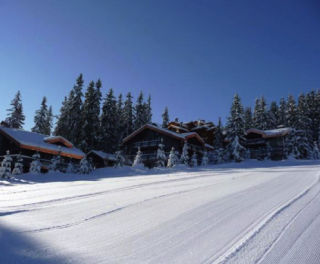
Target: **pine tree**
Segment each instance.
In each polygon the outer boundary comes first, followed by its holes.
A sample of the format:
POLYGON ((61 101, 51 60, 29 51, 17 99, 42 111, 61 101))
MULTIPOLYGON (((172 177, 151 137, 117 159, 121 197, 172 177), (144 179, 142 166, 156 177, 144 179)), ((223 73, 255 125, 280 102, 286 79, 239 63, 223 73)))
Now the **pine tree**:
POLYGON ((306 99, 307 98, 303 95, 305 94, 300 94, 298 98, 297 113, 297 123, 296 128, 304 131, 304 138, 305 136, 308 143, 309 148, 312 149, 313 145, 312 130, 311 131, 312 125, 312 124, 311 120, 308 115, 308 107, 306 99))
POLYGON ((231 159, 237 162, 243 161, 245 159, 247 152, 246 154, 246 149, 240 144, 239 137, 236 135, 234 139, 231 143, 228 149, 231 155, 231 159))
POLYGON ((40 161, 40 155, 37 151, 36 153, 32 155, 32 158, 33 160, 30 165, 30 170, 28 170, 32 173, 40 173, 41 171, 41 167, 42 165, 40 161))
POLYGON ((53 126, 53 117, 54 119, 53 113, 52 106, 50 106, 48 112, 47 118, 48 130, 47 129, 48 135, 51 135, 53 126))
POLYGON ((178 162, 178 158, 176 154, 175 149, 176 148, 172 147, 169 155, 167 166, 169 168, 174 167, 176 166, 178 162))
POLYGON ((95 84, 92 80, 89 85, 85 94, 85 99, 83 104, 82 113, 82 128, 81 133, 82 131, 81 138, 82 142, 81 143, 81 147, 83 151, 87 152, 98 147, 99 146, 100 136, 99 131, 100 133, 100 123, 99 119, 100 109, 100 104, 101 94, 99 88, 95 88, 95 84))
POLYGON ((12 107, 6 111, 8 111, 8 116, 5 121, 10 128, 13 128, 22 129, 24 124, 25 116, 23 113, 23 107, 22 105, 21 94, 19 90, 10 104, 12 107))
POLYGON ((145 108, 145 104, 143 98, 143 94, 141 91, 140 93, 135 106, 135 116, 134 125, 134 129, 138 129, 147 123, 146 113, 145 108))
POLYGON ((244 127, 245 131, 246 131, 251 128, 253 128, 253 123, 252 114, 251 107, 247 107, 245 108, 244 117, 244 127))
POLYGON ((287 102, 286 108, 286 112, 285 118, 286 116, 287 125, 292 128, 296 128, 297 126, 297 112, 296 103, 293 97, 294 96, 289 95, 287 102))
POLYGON ((258 129, 265 130, 268 128, 268 117, 266 107, 266 102, 263 96, 259 99, 256 99, 255 107, 254 111, 253 118, 254 127, 258 129))
POLYGON ((11 176, 11 165, 13 160, 12 159, 10 155, 10 151, 8 150, 7 150, 3 160, 2 159, 0 170, 0 177, 5 178, 10 178, 11 176))
POLYGON ((186 165, 184 166, 189 166, 189 159, 188 148, 188 144, 189 143, 185 142, 183 147, 182 152, 180 159, 180 163, 186 165))
POLYGON ((272 102, 271 102, 268 114, 269 118, 269 128, 272 129, 276 128, 278 125, 279 115, 279 111, 277 103, 274 101, 272 102))
POLYGON ((133 106, 131 93, 129 92, 126 97, 126 99, 124 103, 123 112, 123 121, 124 129, 123 127, 124 134, 123 136, 125 137, 132 133, 134 129, 133 126, 134 119, 133 110, 133 106))
POLYGON ((107 152, 113 152, 117 149, 118 139, 118 130, 117 107, 117 102, 114 95, 113 90, 111 88, 107 94, 102 107, 102 113, 100 118, 101 122, 102 142, 102 146, 104 151, 107 152))
POLYGON ((15 165, 13 170, 12 173, 14 175, 19 175, 23 173, 23 159, 20 154, 19 154, 16 159, 15 165))
POLYGON ((314 142, 312 156, 313 159, 316 160, 320 159, 320 152, 318 146, 316 142, 314 142))
POLYGON ((307 117, 309 119, 311 124, 310 123, 311 136, 313 140, 314 141, 318 141, 319 134, 320 116, 320 103, 319 94, 320 93, 316 94, 315 91, 312 91, 307 94, 306 93, 307 117))
POLYGON ((39 110, 37 110, 34 119, 34 126, 32 129, 32 131, 38 133, 46 135, 50 135, 51 131, 52 115, 52 108, 50 113, 48 108, 47 105, 47 101, 46 97, 43 97, 41 104, 41 106, 39 110), (51 118, 50 116, 51 113, 51 118))
POLYGON ((284 98, 281 98, 280 100, 278 114, 278 120, 277 125, 280 126, 285 126, 287 125, 286 116, 286 111, 287 107, 286 102, 284 98))
POLYGON ((70 131, 69 130, 68 125, 69 115, 68 117, 69 111, 69 106, 67 97, 65 97, 61 107, 60 110, 60 114, 58 118, 56 126, 54 131, 54 135, 64 137, 68 139, 70 131))
POLYGON ((162 123, 162 127, 164 128, 167 128, 168 127, 169 119, 168 107, 165 107, 165 109, 162 115, 162 121, 163 119, 162 123))
POLYGON ((218 124, 215 130, 214 135, 214 140, 213 145, 215 149, 218 149, 223 148, 223 127, 222 122, 220 117, 218 123, 218 124))
POLYGON ((233 102, 231 108, 230 115, 228 119, 227 126, 227 136, 228 140, 233 141, 236 136, 240 138, 244 137, 245 132, 244 127, 244 118, 243 107, 241 103, 240 97, 236 94, 234 97, 233 102))
POLYGON ((204 151, 203 154, 201 162, 201 166, 207 166, 208 164, 208 159, 209 161, 208 156, 208 155, 207 151, 204 151))
POLYGON ((145 123, 151 123, 152 121, 152 114, 151 99, 151 95, 149 95, 147 101, 148 102, 144 104, 145 114, 145 123))
POLYGON ((124 109, 122 95, 121 93, 118 97, 117 106, 117 110, 118 128, 118 141, 117 145, 120 145, 122 141, 125 136, 124 137, 125 120, 124 109))
POLYGON ((69 161, 66 169, 66 173, 71 173, 69 174, 74 173, 76 172, 75 168, 73 164, 73 162, 69 161))
POLYGON ((143 168, 144 168, 144 165, 142 161, 142 153, 139 147, 133 163, 132 166, 132 167, 143 168))
POLYGON ((116 151, 115 154, 115 161, 116 159, 115 165, 114 167, 116 168, 123 167, 125 160, 125 158, 123 156, 121 151, 116 151))
POLYGON ((165 154, 164 147, 164 146, 161 142, 158 146, 156 159, 157 167, 165 167, 166 162, 167 158, 165 154))
POLYGON ((88 174, 92 172, 92 168, 89 162, 85 156, 80 162, 80 166, 79 170, 80 174, 88 174))

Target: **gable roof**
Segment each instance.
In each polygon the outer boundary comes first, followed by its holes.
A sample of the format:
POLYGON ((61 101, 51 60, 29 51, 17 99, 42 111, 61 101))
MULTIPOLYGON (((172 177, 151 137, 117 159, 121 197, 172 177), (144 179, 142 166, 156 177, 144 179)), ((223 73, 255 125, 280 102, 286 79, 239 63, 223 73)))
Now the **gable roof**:
POLYGON ((154 125, 148 124, 146 124, 129 135, 125 138, 124 138, 122 143, 125 143, 140 133, 146 129, 149 129, 158 132, 158 133, 166 135, 170 137, 176 138, 176 139, 185 141, 186 140, 194 137, 198 140, 204 145, 205 143, 203 139, 195 132, 179 133, 163 128, 154 125))
POLYGON ((247 130, 246 134, 252 133, 259 134, 264 138, 271 138, 284 136, 288 135, 291 131, 292 129, 288 127, 284 127, 286 128, 281 128, 269 130, 261 130, 253 128, 247 130))
POLYGON ((74 147, 71 142, 62 137, 56 137, 65 142, 69 142, 69 147, 59 146, 48 142, 48 138, 51 139, 47 135, 39 134, 40 133, 31 132, 23 130, 4 127, 0 125, 0 133, 9 138, 18 146, 23 149, 27 149, 55 155, 61 154, 63 156, 77 159, 81 159, 86 155, 82 151, 74 147))
POLYGON ((114 154, 108 153, 101 151, 95 150, 91 150, 91 151, 87 153, 87 156, 91 154, 91 153, 96 155, 100 157, 101 159, 106 160, 116 161, 116 158, 114 154))

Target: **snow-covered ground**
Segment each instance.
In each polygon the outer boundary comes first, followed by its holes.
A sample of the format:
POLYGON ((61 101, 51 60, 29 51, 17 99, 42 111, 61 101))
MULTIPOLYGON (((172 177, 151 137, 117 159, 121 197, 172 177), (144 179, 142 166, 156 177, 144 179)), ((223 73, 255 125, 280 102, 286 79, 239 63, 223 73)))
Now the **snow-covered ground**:
POLYGON ((0 181, 0 263, 247 263, 309 263, 320 263, 320 166, 315 162, 248 162, 215 166, 203 169, 169 170, 134 170, 130 168, 97 170, 93 175, 68 175, 64 174, 24 175, 13 181, 0 181))

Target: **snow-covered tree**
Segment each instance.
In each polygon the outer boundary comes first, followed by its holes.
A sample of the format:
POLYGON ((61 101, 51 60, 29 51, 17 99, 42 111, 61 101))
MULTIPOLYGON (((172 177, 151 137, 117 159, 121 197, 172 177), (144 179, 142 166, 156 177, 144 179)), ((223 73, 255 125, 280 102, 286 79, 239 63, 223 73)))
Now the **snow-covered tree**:
POLYGON ((2 159, 0 170, 0 177, 5 178, 10 178, 11 176, 11 169, 12 163, 13 161, 11 155, 10 157, 10 152, 11 151, 7 150, 3 160, 2 159))
POLYGON ((120 150, 115 152, 115 157, 116 161, 115 162, 115 166, 116 168, 121 167, 123 167, 125 160, 125 158, 123 156, 121 151, 120 150))
POLYGON ((19 154, 16 159, 16 160, 13 171, 12 172, 13 175, 19 175, 23 173, 23 159, 20 154, 19 154))
POLYGON ((141 91, 137 99, 137 101, 135 107, 135 116, 134 125, 134 129, 138 129, 147 123, 146 111, 145 110, 145 105, 143 97, 143 93, 141 91))
POLYGON ((263 96, 259 99, 256 99, 256 101, 253 115, 253 119, 254 127, 258 129, 266 130, 268 127, 268 116, 266 106, 266 102, 263 96))
POLYGON ((208 155, 207 151, 204 151, 203 154, 201 162, 201 166, 207 166, 208 164, 209 158, 208 160, 208 155))
POLYGON ((245 108, 244 117, 244 127, 245 131, 246 131, 251 128, 253 128, 253 123, 252 114, 251 107, 247 107, 245 108))
POLYGON ((102 108, 101 120, 102 146, 104 151, 107 152, 113 152, 117 149, 118 137, 118 126, 117 103, 113 91, 113 89, 110 89, 104 101, 102 108))
POLYGON ((246 156, 246 148, 245 148, 241 145, 239 141, 239 137, 237 136, 235 136, 234 140, 229 145, 229 149, 228 147, 229 152, 231 155, 231 159, 237 162, 240 162, 244 160, 246 156))
MULTIPOLYGON (((39 110, 37 110, 34 119, 34 126, 32 129, 32 131, 46 135, 50 135, 51 130, 51 126, 49 114, 50 114, 49 111, 47 104, 47 98, 45 97, 43 97, 41 104, 41 106, 39 110)), ((51 114, 52 116, 52 111, 51 114)))
POLYGON ((144 166, 143 162, 142 161, 142 153, 139 147, 133 163, 132 166, 132 167, 143 168, 144 166))
POLYGON ((161 143, 158 146, 156 159, 157 167, 165 167, 167 159, 166 154, 165 156, 164 146, 161 141, 161 143))
POLYGON ((60 171, 61 169, 61 156, 59 155, 57 156, 53 156, 50 162, 49 169, 49 171, 60 171))
POLYGON ((215 149, 223 148, 223 128, 221 118, 219 118, 218 124, 215 130, 214 135, 214 140, 213 145, 215 149))
POLYGON ((182 152, 180 159, 180 163, 186 165, 184 166, 189 166, 189 159, 188 148, 188 144, 189 143, 185 142, 183 147, 182 152))
POLYGON ((60 110, 60 114, 58 118, 54 132, 54 135, 61 136, 66 137, 64 138, 70 139, 69 132, 70 134, 69 127, 69 104, 68 99, 69 98, 65 97, 61 107, 60 110))
POLYGON ((286 125, 292 128, 297 128, 297 112, 296 103, 292 95, 289 95, 287 102, 285 115, 286 119, 286 125))
POLYGON ((33 160, 30 165, 30 170, 28 170, 32 173, 40 173, 41 171, 41 167, 42 165, 40 161, 40 155, 37 151, 36 153, 32 155, 32 158, 33 160))
POLYGON ((22 129, 20 128, 22 128, 24 124, 25 116, 23 113, 23 108, 22 104, 21 95, 20 91, 18 91, 14 98, 11 102, 11 108, 7 110, 8 112, 7 116, 8 116, 5 121, 8 126, 12 128, 22 129))
POLYGON ((69 161, 66 169, 66 173, 75 173, 76 171, 75 167, 72 161, 69 161))
POLYGON ((124 103, 123 112, 123 117, 124 129, 123 127, 124 133, 124 137, 125 137, 132 133, 134 129, 134 116, 133 109, 132 96, 130 92, 129 92, 126 97, 126 99, 124 103))
POLYGON ((167 128, 168 126, 169 120, 169 116, 168 107, 165 107, 165 109, 162 115, 162 126, 163 128, 167 128))
POLYGON ((304 137, 306 137, 309 150, 313 148, 312 123, 311 120, 308 115, 308 106, 304 94, 300 94, 298 98, 297 113, 297 122, 296 129, 303 130, 304 132, 304 137))
POLYGON ((197 167, 198 165, 197 155, 196 152, 193 152, 193 154, 191 158, 191 166, 193 167, 197 167))
POLYGON ((49 133, 46 135, 51 135, 53 126, 53 121, 54 117, 53 113, 52 106, 49 106, 47 118, 48 130, 47 132, 49 133))
POLYGON ((92 172, 92 167, 87 159, 87 157, 84 157, 80 162, 80 166, 79 170, 80 174, 88 174, 92 172))
POLYGON ((82 118, 81 143, 81 147, 84 152, 88 152, 90 150, 95 149, 99 147, 100 133, 99 135, 100 129, 100 122, 99 118, 100 114, 100 109, 101 93, 100 91, 101 83, 99 80, 96 85, 92 80, 89 85, 85 94, 85 98, 82 109, 82 118))
POLYGON ((178 159, 176 152, 174 147, 172 147, 169 155, 167 166, 167 167, 171 168, 169 167, 175 167, 178 163, 179 162, 178 159))
POLYGON ((286 108, 287 110, 286 102, 284 98, 281 98, 280 101, 278 111, 278 120, 277 125, 285 126, 287 125, 286 118, 286 108))
POLYGON ((316 160, 320 159, 320 152, 318 146, 316 142, 314 142, 312 156, 313 159, 316 160))

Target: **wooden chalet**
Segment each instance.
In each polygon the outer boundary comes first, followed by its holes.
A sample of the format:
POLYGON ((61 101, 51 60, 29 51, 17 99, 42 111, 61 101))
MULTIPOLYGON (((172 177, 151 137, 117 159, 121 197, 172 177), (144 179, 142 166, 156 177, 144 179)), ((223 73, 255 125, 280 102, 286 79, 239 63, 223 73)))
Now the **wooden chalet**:
POLYGON ((116 161, 116 159, 115 155, 110 153, 106 153, 102 151, 94 150, 92 150, 86 155, 89 160, 91 160, 95 168, 100 168, 114 166, 116 161))
POLYGON ((281 128, 269 130, 261 130, 253 128, 247 130, 246 135, 246 146, 248 150, 249 148, 250 154, 250 158, 254 159, 258 159, 260 160, 265 158, 267 153, 270 152, 270 158, 274 160, 286 159, 285 139, 290 133, 292 129, 287 127, 285 128, 281 128))
POLYGON ((0 156, 4 155, 8 149, 11 154, 21 154, 24 156, 32 157, 32 155, 38 151, 42 159, 50 160, 53 156, 60 155, 64 160, 68 161, 72 161, 77 164, 85 155, 82 151, 74 147, 72 143, 66 139, 60 136, 49 136, 33 132, 25 131, 20 129, 16 129, 0 126, 0 156))
POLYGON ((196 132, 184 132, 184 130, 180 130, 181 133, 172 130, 172 126, 170 129, 160 127, 154 124, 147 124, 135 131, 124 139, 122 143, 122 148, 128 159, 128 163, 132 162, 137 152, 138 148, 140 148, 143 154, 142 158, 146 166, 152 167, 156 160, 156 153, 159 145, 161 142, 164 146, 164 150, 166 153, 168 155, 172 147, 181 153, 185 142, 187 142, 189 147, 190 155, 194 152, 198 153, 199 162, 201 157, 204 150, 210 151, 214 148, 205 142, 196 132))

